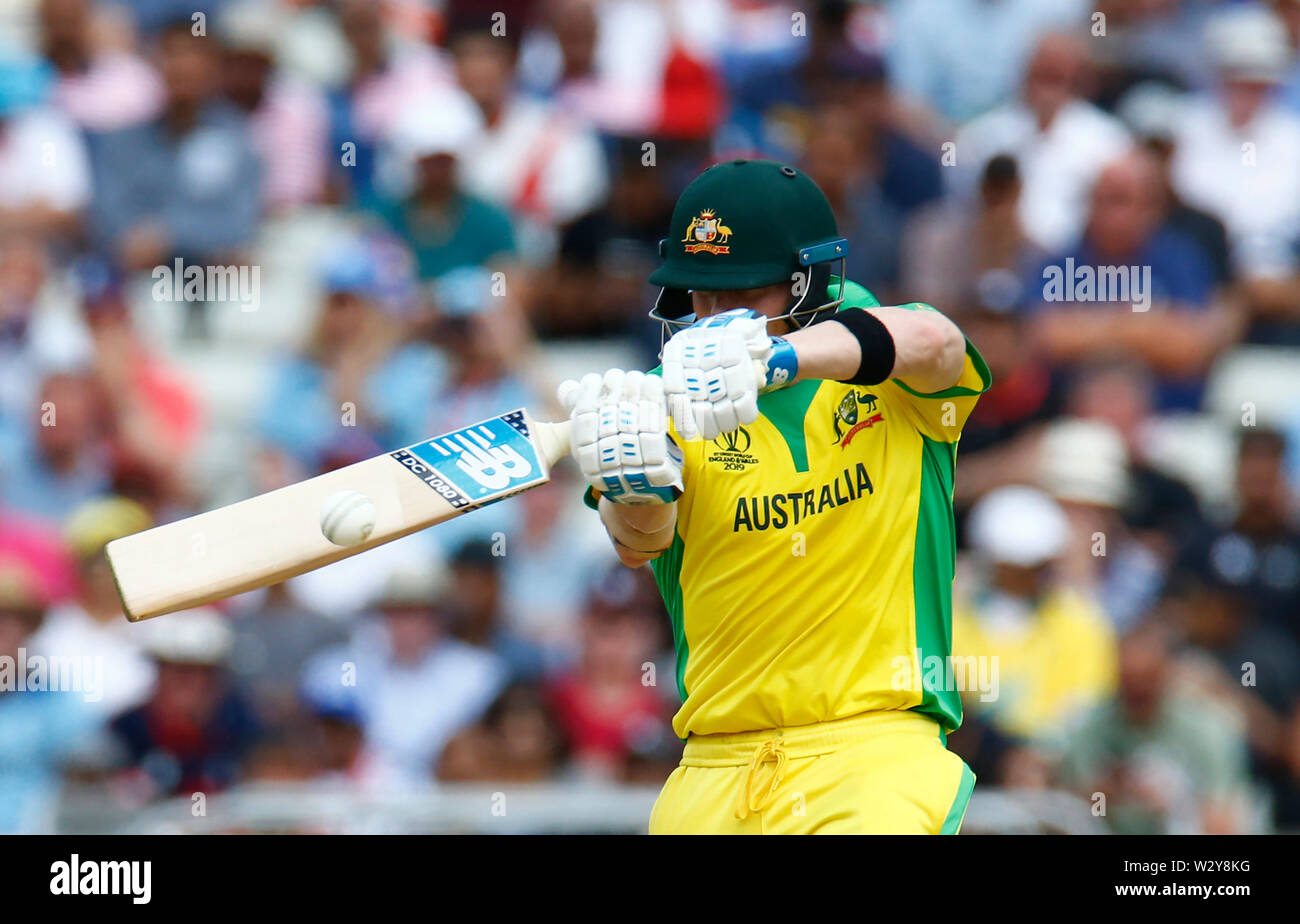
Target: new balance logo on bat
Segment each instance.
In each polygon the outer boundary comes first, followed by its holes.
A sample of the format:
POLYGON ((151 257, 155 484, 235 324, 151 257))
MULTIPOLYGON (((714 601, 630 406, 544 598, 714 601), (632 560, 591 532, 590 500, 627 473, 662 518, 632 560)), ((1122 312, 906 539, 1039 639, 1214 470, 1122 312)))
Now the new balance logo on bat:
POLYGON ((454 458, 457 467, 488 491, 498 491, 507 488, 515 478, 525 479, 533 470, 532 465, 511 446, 493 446, 493 432, 485 425, 481 425, 427 443, 445 458, 454 458))
POLYGON ((491 503, 543 480, 544 471, 528 433, 527 424, 522 412, 516 411, 395 452, 390 455, 419 477, 456 508, 491 503))

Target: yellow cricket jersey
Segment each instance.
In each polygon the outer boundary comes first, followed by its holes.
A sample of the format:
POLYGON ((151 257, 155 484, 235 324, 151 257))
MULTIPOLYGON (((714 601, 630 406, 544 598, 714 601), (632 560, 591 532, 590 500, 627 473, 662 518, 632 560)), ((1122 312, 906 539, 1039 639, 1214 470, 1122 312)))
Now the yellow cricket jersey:
MULTIPOLYGON (((951 645, 951 600, 955 547, 952 494, 958 436, 979 395, 989 387, 990 377, 983 359, 968 340, 965 368, 957 385, 936 394, 922 396, 895 379, 872 387, 809 379, 759 397, 759 419, 713 441, 683 442, 685 467, 674 544, 651 564, 674 628, 680 707, 673 726, 679 737, 807 725, 876 710, 918 710, 952 731, 961 723, 960 694, 944 681, 951 645)), ((844 308, 880 305, 865 288, 847 282, 844 308)))

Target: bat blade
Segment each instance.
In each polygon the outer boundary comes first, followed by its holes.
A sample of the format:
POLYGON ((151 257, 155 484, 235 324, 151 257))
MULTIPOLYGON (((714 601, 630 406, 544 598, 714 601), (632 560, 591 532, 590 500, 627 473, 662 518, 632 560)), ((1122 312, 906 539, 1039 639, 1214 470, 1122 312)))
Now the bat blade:
POLYGON ((568 423, 535 422, 522 409, 211 511, 114 540, 105 548, 128 620, 138 621, 274 584, 549 482, 551 466, 568 451, 568 423), (375 507, 375 527, 366 541, 346 548, 333 544, 321 533, 320 518, 323 502, 338 491, 356 491, 368 497, 375 507))

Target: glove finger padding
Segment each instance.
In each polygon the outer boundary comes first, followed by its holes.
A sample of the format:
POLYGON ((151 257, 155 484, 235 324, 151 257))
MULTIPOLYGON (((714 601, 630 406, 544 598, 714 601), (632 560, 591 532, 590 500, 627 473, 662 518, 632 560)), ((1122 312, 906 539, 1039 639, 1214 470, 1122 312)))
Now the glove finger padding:
POLYGON ((685 440, 712 439, 758 419, 758 396, 763 391, 789 384, 797 374, 797 356, 786 341, 767 335, 767 319, 748 309, 733 309, 701 320, 670 338, 663 351, 663 386, 668 396, 667 404, 679 435, 685 440))
POLYGON ((556 393, 570 411, 572 455, 591 486, 615 502, 632 504, 669 503, 682 494, 682 456, 667 435, 668 413, 663 385, 657 376, 612 369, 602 375, 588 374, 580 382, 566 381, 556 393))
POLYGON ((719 435, 731 432, 738 428, 740 423, 733 403, 729 398, 711 405, 719 435))
POLYGON ((598 397, 601 402, 617 401, 622 395, 623 385, 627 374, 622 369, 610 369, 602 376, 598 397))
POLYGON ((582 392, 582 386, 577 380, 569 379, 562 382, 557 388, 557 398, 560 405, 566 413, 571 413, 577 403, 582 392))
POLYGON ((759 382, 753 362, 746 357, 744 362, 723 370, 723 391, 727 399, 734 401, 749 392, 757 394, 759 382))
POLYGON ((662 359, 662 377, 661 382, 664 392, 668 394, 683 394, 686 390, 684 375, 685 371, 681 355, 681 342, 669 341, 664 348, 662 359))
POLYGON ((708 401, 693 401, 690 406, 690 411, 694 418, 700 437, 705 440, 715 439, 720 434, 715 416, 715 405, 708 401))
POLYGON ((686 394, 670 394, 667 401, 668 408, 679 435, 686 441, 695 441, 702 437, 692 409, 692 402, 686 394))
POLYGON ((757 393, 747 393, 733 402, 738 424, 743 425, 750 424, 757 420, 760 412, 757 403, 757 393))
POLYGON ((662 406, 665 397, 666 389, 661 376, 655 375, 643 375, 641 381, 641 398, 655 403, 662 406))

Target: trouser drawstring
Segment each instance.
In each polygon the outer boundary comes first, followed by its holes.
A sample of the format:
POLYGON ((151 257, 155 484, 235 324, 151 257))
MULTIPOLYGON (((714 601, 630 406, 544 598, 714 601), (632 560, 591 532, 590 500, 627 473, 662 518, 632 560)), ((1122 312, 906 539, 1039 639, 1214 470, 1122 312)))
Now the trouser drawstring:
POLYGON ((784 747, 779 739, 773 739, 763 743, 755 752, 743 779, 737 802, 735 814, 737 819, 745 819, 750 812, 760 812, 770 803, 783 778, 787 761, 787 755, 784 747), (756 785, 759 769, 769 762, 775 763, 770 781, 765 787, 756 785))

